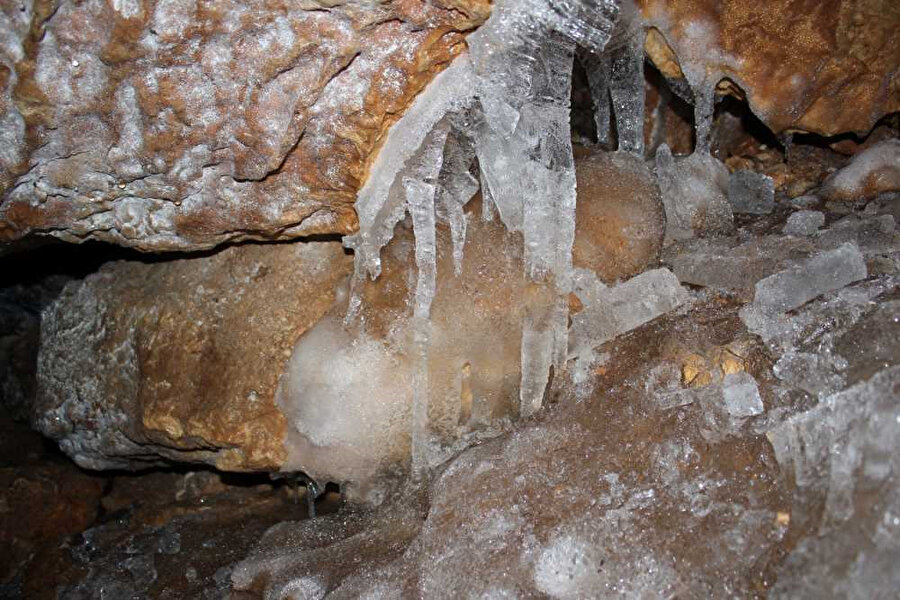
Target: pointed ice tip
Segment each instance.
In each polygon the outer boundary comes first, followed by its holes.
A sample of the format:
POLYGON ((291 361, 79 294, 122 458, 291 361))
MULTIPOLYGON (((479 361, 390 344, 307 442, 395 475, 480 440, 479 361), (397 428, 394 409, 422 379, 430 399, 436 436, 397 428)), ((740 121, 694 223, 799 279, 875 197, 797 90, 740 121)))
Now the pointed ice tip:
POLYGON ((667 144, 663 143, 658 148, 655 155, 655 161, 657 170, 670 170, 674 165, 674 159, 671 150, 667 144))

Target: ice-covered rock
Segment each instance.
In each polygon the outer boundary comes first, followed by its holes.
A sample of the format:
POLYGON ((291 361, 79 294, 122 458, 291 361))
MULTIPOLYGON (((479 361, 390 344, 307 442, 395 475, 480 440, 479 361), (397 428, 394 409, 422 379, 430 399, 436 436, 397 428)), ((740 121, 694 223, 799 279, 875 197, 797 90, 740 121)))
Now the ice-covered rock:
POLYGON ((801 210, 793 213, 789 216, 783 229, 783 233, 787 235, 804 236, 814 235, 825 223, 825 216, 821 211, 805 210, 801 210))
POLYGON ((727 197, 734 213, 762 215, 771 213, 775 206, 774 195, 774 183, 771 177, 750 170, 738 170, 729 177, 727 188, 727 197))
POLYGON ((666 241, 689 239, 696 236, 730 233, 734 227, 732 209, 726 197, 729 175, 726 167, 720 161, 703 152, 696 152, 686 157, 674 157, 664 143, 656 152, 656 170, 666 214, 666 241))
POLYGON ((742 429, 740 437, 706 439, 701 407, 688 407, 679 412, 646 410, 642 386, 634 379, 646 363, 639 359, 607 388, 577 402, 565 394, 554 407, 520 427, 452 458, 409 509, 401 498, 373 513, 349 513, 323 518, 320 523, 286 523, 270 530, 252 554, 234 569, 236 590, 263 589, 273 594, 288 582, 315 576, 334 597, 370 597, 378 593, 443 598, 475 594, 496 597, 584 597, 749 594, 761 581, 759 575, 787 531, 776 515, 785 508, 777 467, 765 437, 742 429))
POLYGON ((847 166, 831 175, 823 185, 822 195, 829 200, 856 201, 870 199, 883 192, 900 191, 900 140, 890 139, 875 144, 858 154, 847 166))

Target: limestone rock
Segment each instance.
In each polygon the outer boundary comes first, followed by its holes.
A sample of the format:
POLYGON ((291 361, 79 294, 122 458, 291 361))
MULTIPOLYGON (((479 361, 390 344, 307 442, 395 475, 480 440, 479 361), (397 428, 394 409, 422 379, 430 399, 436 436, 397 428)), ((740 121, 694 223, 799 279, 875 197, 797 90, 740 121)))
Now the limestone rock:
POLYGON ((195 0, 63 1, 58 6, 24 0, 0 8, 0 189, 5 193, 0 208, 0 240, 13 240, 32 232, 50 233, 68 241, 98 239, 151 251, 205 249, 230 239, 285 239, 314 234, 352 232, 357 224, 351 202, 385 133, 417 92, 464 47, 464 34, 485 19, 488 4, 475 0, 444 3, 444 7, 418 0, 367 5, 339 2, 199 2, 195 0))
POLYGON ((892 0, 830 0, 809 4, 781 0, 759 3, 736 0, 638 0, 645 18, 652 29, 645 48, 653 61, 667 77, 686 76, 689 81, 709 80, 713 86, 726 78, 724 89, 745 95, 754 113, 773 131, 800 130, 829 135, 853 131, 865 134, 882 116, 900 110, 900 47, 894 42, 900 22, 900 4, 892 0))
POLYGON ((213 256, 155 263, 113 262, 82 282, 67 286, 58 300, 44 312, 38 366, 38 392, 34 423, 82 466, 90 468, 132 468, 163 461, 206 462, 227 470, 275 470, 284 460, 284 418, 274 405, 275 392, 283 367, 297 338, 323 315, 333 303, 337 284, 348 274, 350 260, 337 242, 304 244, 231 247, 213 256))

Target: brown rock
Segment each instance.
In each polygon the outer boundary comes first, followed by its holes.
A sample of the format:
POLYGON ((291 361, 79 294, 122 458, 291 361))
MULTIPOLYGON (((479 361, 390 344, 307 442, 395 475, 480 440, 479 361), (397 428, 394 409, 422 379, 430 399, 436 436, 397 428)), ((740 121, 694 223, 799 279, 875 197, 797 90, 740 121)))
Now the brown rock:
POLYGON ((679 69, 692 81, 706 80, 712 86, 727 78, 745 94, 752 109, 773 131, 799 130, 831 135, 843 132, 867 132, 884 115, 900 110, 900 46, 894 42, 900 23, 900 4, 892 0, 832 0, 801 3, 784 0, 760 3, 737 0, 637 0, 646 19, 652 29, 645 49, 663 73, 677 77, 679 69))
POLYGON ((284 460, 284 418, 274 405, 274 394, 284 365, 297 338, 331 307, 337 285, 348 272, 350 260, 336 242, 305 244, 231 247, 212 256, 157 263, 115 262, 80 283, 68 286, 55 304, 45 311, 38 368, 39 387, 35 423, 81 465, 91 468, 128 468, 167 460, 210 463, 226 470, 276 470, 284 460))
POLYGON ((368 6, 335 2, 197 2, 193 0, 67 3, 52 7, 24 2, 3 8, 4 27, 0 55, 0 190, 6 191, 0 210, 0 240, 15 240, 32 231, 50 233, 68 241, 98 239, 152 251, 208 248, 230 239, 285 239, 320 233, 349 233, 357 227, 352 202, 384 135, 418 91, 464 47, 464 33, 485 19, 488 4, 477 1, 447 2, 444 8, 418 0, 401 0, 368 6))
POLYGON ((27 559, 44 544, 81 531, 91 524, 97 516, 105 483, 105 479, 83 472, 60 456, 47 456, 41 436, 22 425, 11 422, 5 414, 0 416, 0 511, 0 583, 5 584, 21 569, 27 559))
POLYGON ((666 221, 658 187, 653 176, 640 158, 626 153, 597 153, 576 163, 577 192, 576 221, 576 235, 573 250, 573 262, 577 267, 590 268, 606 283, 627 279, 638 274, 658 259, 665 231, 666 221))

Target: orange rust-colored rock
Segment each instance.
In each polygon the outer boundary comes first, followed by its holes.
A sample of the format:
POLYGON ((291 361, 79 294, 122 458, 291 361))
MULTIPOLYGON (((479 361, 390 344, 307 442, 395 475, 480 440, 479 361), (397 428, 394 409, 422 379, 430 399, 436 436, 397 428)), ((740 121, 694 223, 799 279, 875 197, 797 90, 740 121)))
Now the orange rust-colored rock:
POLYGON ((846 132, 868 132, 883 115, 900 110, 900 48, 895 35, 900 27, 900 4, 892 0, 830 0, 749 2, 741 0, 637 0, 649 26, 656 29, 648 39, 646 50, 663 73, 676 77, 679 69, 691 80, 707 79, 713 86, 724 78, 732 80, 745 93, 752 110, 774 131, 799 130, 831 135, 846 132))
POLYGON ((332 306, 338 284, 350 270, 350 259, 336 242, 303 244, 249 245, 229 248, 212 256, 157 263, 115 262, 80 283, 68 285, 57 302, 44 313, 38 368, 38 396, 35 408, 36 424, 82 466, 90 468, 128 468, 161 461, 204 462, 226 470, 276 470, 284 460, 284 418, 273 402, 278 381, 296 339, 332 306))
POLYGON ((15 240, 31 232, 50 233, 68 241, 98 239, 150 251, 207 249, 227 240, 292 238, 315 234, 352 232, 358 224, 351 204, 386 131, 428 81, 464 48, 464 33, 479 25, 489 11, 487 2, 458 0, 437 5, 419 0, 400 0, 372 5, 317 1, 294 3, 272 0, 251 4, 235 1, 159 0, 98 2, 61 2, 53 11, 42 3, 21 2, 2 8, 5 29, 0 47, 0 241, 15 240))
POLYGON ((578 200, 576 207, 576 231, 573 252, 574 266, 594 270, 600 279, 606 283, 625 280, 640 273, 658 259, 665 231, 666 221, 658 187, 651 173, 639 157, 623 153, 597 153, 576 162, 576 171, 578 200))

